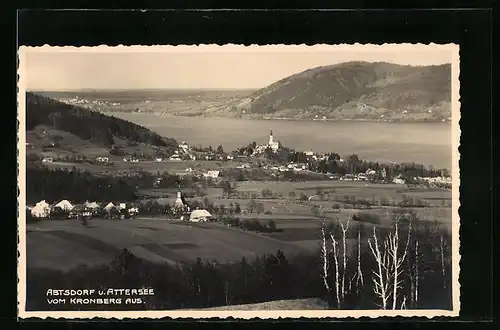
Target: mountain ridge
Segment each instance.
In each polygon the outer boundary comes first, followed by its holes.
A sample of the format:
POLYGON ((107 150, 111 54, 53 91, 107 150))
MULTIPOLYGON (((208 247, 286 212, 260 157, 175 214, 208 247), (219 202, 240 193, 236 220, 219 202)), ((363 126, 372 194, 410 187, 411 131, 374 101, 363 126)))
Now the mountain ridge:
POLYGON ((249 118, 298 119, 351 120, 355 119, 374 120, 424 120, 439 121, 448 120, 451 116, 451 64, 427 66, 417 66, 401 65, 384 62, 345 62, 338 64, 312 68, 292 75, 277 81, 237 101, 207 110, 203 115, 249 118))

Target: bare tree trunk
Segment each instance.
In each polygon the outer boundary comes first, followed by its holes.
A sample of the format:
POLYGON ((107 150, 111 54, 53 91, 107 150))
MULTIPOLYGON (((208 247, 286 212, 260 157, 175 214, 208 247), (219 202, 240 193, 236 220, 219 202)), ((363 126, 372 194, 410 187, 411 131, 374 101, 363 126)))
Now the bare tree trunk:
POLYGON ((358 269, 358 277, 357 286, 358 288, 364 286, 364 280, 362 271, 361 266, 361 238, 360 236, 361 232, 362 231, 358 230, 358 256, 357 261, 358 269))
POLYGON ((415 308, 418 306, 418 302, 419 284, 419 267, 418 260, 419 262, 418 248, 419 246, 418 239, 415 244, 416 244, 415 249, 415 264, 416 262, 415 269, 415 295, 414 293, 415 298, 415 302, 414 306, 415 308))
POLYGON ((324 285, 327 291, 330 293, 331 289, 328 283, 328 262, 326 244, 326 239, 324 225, 321 229, 322 235, 322 244, 321 249, 323 265, 323 274, 322 274, 324 285))
POLYGON ((446 280, 445 271, 444 258, 444 254, 443 237, 441 234, 440 239, 440 251, 441 263, 443 279, 443 288, 446 289, 446 280))
POLYGON ((408 268, 409 270, 410 288, 410 303, 412 307, 415 307, 415 278, 413 272, 414 274, 415 265, 411 263, 410 258, 408 258, 407 261, 408 268))
POLYGON ((373 271, 374 277, 373 276, 374 288, 374 293, 381 299, 381 303, 380 307, 385 310, 387 307, 387 278, 384 270, 386 270, 386 265, 384 261, 386 260, 385 255, 381 253, 376 233, 375 225, 373 228, 373 236, 374 240, 373 245, 371 240, 369 240, 369 248, 377 263, 377 271, 373 271))
POLYGON ((399 243, 398 230, 397 221, 396 224, 395 233, 393 238, 392 253, 394 269, 394 275, 393 282, 394 280, 393 289, 393 295, 392 310, 396 309, 398 283, 398 280, 399 270, 397 266, 398 262, 398 247, 399 243))
POLYGON ((411 223, 408 229, 408 234, 407 238, 406 245, 401 256, 399 254, 399 231, 398 220, 396 220, 394 234, 390 233, 388 239, 389 249, 389 253, 391 257, 392 261, 393 280, 392 305, 392 310, 396 309, 398 291, 401 287, 401 281, 399 277, 402 273, 401 267, 403 263, 406 258, 407 253, 410 239, 411 227, 411 223))
POLYGON ((403 299, 401 307, 401 310, 406 309, 406 296, 404 296, 403 299))
POLYGON ((346 270, 347 266, 346 253, 346 234, 349 227, 350 218, 350 214, 347 221, 347 222, 345 226, 344 225, 341 221, 339 221, 341 226, 342 231, 343 251, 343 260, 342 277, 342 281, 341 296, 343 300, 345 296, 345 286, 346 270))
POLYGON ((330 234, 330 235, 332 242, 334 256, 335 270, 335 283, 336 291, 337 305, 340 309, 341 301, 339 293, 339 271, 337 254, 337 250, 336 248, 337 242, 334 238, 332 234, 330 234))

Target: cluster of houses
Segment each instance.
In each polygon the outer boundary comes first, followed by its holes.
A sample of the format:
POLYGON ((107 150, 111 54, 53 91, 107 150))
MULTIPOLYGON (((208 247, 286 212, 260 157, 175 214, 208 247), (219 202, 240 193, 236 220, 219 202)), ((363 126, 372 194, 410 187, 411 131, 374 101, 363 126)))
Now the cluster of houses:
POLYGON ((439 177, 421 177, 417 178, 419 182, 423 182, 431 186, 436 187, 450 187, 451 189, 452 182, 452 178, 450 177, 441 176, 439 177))
MULTIPOLYGON (((104 205, 96 202, 86 202, 83 204, 74 204, 67 200, 62 200, 56 203, 51 204, 43 200, 34 205, 27 207, 27 211, 35 218, 45 219, 48 218, 60 218, 73 219, 97 217, 103 215, 109 218, 116 218, 135 217, 139 212, 139 207, 126 203, 116 203, 110 202, 104 205)), ((188 204, 180 191, 178 191, 176 200, 170 210, 165 211, 174 218, 172 219, 196 222, 206 222, 216 220, 206 209, 196 209, 192 210, 188 204)))
MULTIPOLYGON (((364 173, 352 174, 346 174, 338 178, 342 181, 367 181, 373 178, 378 174, 376 170, 371 169, 367 169, 364 173)), ((385 169, 382 169, 381 177, 385 178, 386 174, 385 169)))
POLYGON ((67 200, 62 200, 56 203, 50 204, 43 200, 32 206, 28 206, 27 208, 33 218, 47 218, 53 215, 56 215, 65 218, 72 219, 70 218, 88 217, 88 218, 100 215, 104 211, 110 218, 114 215, 125 217, 125 216, 129 216, 133 217, 137 215, 139 211, 138 207, 125 203, 119 203, 115 204, 111 202, 104 205, 96 202, 86 202, 82 204, 75 204, 67 200))
POLYGON ((277 172, 297 171, 303 171, 308 169, 308 168, 307 164, 290 162, 290 163, 286 165, 276 166, 269 166, 265 165, 261 168, 277 172))

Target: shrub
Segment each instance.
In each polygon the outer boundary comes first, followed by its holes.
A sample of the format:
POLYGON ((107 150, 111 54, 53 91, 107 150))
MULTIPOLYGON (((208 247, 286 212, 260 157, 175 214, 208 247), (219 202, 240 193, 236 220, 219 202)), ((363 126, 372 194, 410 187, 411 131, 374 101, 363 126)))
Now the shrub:
POLYGON ((364 212, 359 212, 358 214, 354 214, 352 217, 352 220, 366 223, 375 224, 379 224, 382 222, 381 221, 380 217, 376 214, 364 212))

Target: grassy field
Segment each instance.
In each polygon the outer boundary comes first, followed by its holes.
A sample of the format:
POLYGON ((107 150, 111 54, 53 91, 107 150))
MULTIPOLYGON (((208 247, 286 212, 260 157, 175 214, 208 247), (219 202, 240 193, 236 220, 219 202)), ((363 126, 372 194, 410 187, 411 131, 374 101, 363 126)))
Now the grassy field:
MULTIPOLYGON (((256 195, 256 203, 262 203, 265 214, 247 213, 248 199, 223 197, 222 188, 208 187, 204 191, 210 202, 217 206, 239 203, 243 213, 236 216, 243 220, 259 220, 263 225, 273 220, 280 231, 273 233, 256 233, 228 227, 221 223, 200 224, 168 221, 162 216, 155 218, 140 217, 134 220, 113 221, 94 219, 88 229, 76 221, 47 221, 28 225, 28 238, 27 243, 29 267, 72 268, 81 263, 92 264, 108 263, 121 249, 126 248, 139 257, 155 262, 193 261, 198 257, 225 262, 267 253, 274 253, 279 249, 289 254, 318 250, 321 223, 340 220, 344 221, 361 212, 375 214, 379 219, 378 227, 390 227, 393 223, 393 211, 397 209, 407 212, 415 212, 421 220, 434 221, 451 231, 452 222, 451 191, 418 188, 410 189, 403 185, 389 184, 373 184, 361 182, 331 181, 289 182, 259 182, 245 181, 236 183, 236 192, 250 192, 256 195), (399 202, 413 198, 425 201, 426 207, 409 208, 389 207, 377 204, 382 200, 399 202), (355 209, 351 203, 352 198, 376 203, 375 207, 368 209, 355 209), (316 197, 304 202, 297 200, 302 192, 308 197, 316 195, 318 189, 326 193, 323 199, 316 197), (263 199, 261 193, 265 188, 282 197, 271 199, 263 199), (295 192, 295 200, 290 197, 290 192, 295 192), (317 207, 319 214, 313 212, 313 207, 317 207)), ((173 205, 176 189, 151 189, 141 192, 142 196, 173 205)), ((159 171, 159 164, 167 166, 192 167, 197 166, 186 162, 166 162, 162 163, 151 163, 151 170, 159 171)), ((373 224, 360 221, 351 221, 351 228, 362 226, 370 231, 373 224)), ((217 166, 219 162, 198 162, 206 167, 217 166)), ((147 163, 143 162, 138 164, 126 163, 126 167, 139 166, 144 167, 147 163)), ((202 202, 203 196, 187 199, 196 199, 202 202)), ((348 246, 354 245, 349 239, 348 246)))
MULTIPOLYGON (((74 167, 81 170, 86 170, 92 173, 100 174, 99 173, 115 174, 126 171, 131 172, 141 171, 153 173, 161 172, 178 173, 184 172, 188 168, 202 171, 215 170, 238 165, 238 162, 205 161, 170 161, 168 160, 160 162, 150 161, 142 161, 138 163, 123 162, 122 157, 110 157, 110 159, 113 163, 112 165, 108 165, 85 163, 70 163, 62 162, 44 163, 48 168, 59 169, 70 169, 74 167)), ((47 157, 51 155, 43 155, 47 157)))
POLYGON ((126 248, 139 257, 146 259, 152 262, 161 262, 174 263, 178 261, 192 261, 199 257, 206 259, 215 259, 220 262, 234 261, 246 257, 251 257, 269 252, 274 253, 279 249, 290 254, 303 252, 304 249, 296 245, 269 237, 226 227, 220 224, 213 224, 173 223, 165 220, 140 218, 133 220, 112 221, 108 220, 92 220, 89 227, 84 227, 78 222, 73 220, 63 221, 48 221, 27 225, 27 255, 29 267, 44 267, 60 269, 70 269, 81 264, 93 265, 94 264, 109 263, 121 249, 126 248))

